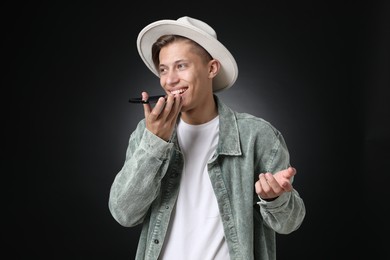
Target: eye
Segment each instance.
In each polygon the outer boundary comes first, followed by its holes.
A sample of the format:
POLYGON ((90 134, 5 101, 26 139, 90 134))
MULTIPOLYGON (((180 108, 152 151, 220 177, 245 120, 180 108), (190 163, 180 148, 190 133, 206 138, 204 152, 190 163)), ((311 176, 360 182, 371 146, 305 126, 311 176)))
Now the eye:
POLYGON ((166 73, 167 69, 164 67, 160 67, 159 70, 159 74, 161 75, 166 73))
POLYGON ((177 66, 178 69, 181 70, 182 70, 188 67, 186 63, 179 63, 177 66))

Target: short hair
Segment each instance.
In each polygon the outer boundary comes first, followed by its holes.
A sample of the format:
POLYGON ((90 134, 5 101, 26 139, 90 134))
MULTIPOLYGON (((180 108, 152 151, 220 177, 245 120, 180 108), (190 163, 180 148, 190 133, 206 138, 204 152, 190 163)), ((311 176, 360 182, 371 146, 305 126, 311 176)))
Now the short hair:
POLYGON ((213 59, 213 57, 200 45, 194 41, 186 37, 178 35, 164 35, 160 37, 156 40, 156 41, 152 46, 152 57, 155 68, 159 71, 159 67, 160 63, 159 59, 159 55, 162 48, 172 43, 179 41, 188 41, 194 47, 193 49, 196 53, 200 55, 205 62, 207 62, 213 59))

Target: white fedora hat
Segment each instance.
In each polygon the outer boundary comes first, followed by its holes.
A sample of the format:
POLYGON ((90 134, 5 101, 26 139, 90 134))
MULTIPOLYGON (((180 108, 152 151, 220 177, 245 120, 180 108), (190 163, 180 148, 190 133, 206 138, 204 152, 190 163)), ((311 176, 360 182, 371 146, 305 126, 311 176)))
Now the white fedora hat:
POLYGON ((229 88, 234 84, 238 76, 238 69, 237 64, 234 58, 227 48, 222 43, 218 41, 216 33, 214 29, 204 22, 187 16, 185 16, 175 20, 160 20, 147 25, 139 34, 137 40, 137 45, 138 51, 142 59, 147 66, 155 75, 159 77, 159 74, 154 65, 152 57, 152 46, 160 36, 173 34, 186 37, 196 42, 209 52, 213 58, 218 60, 221 64, 221 69, 217 76, 214 78, 213 85, 213 91, 216 92, 229 88))

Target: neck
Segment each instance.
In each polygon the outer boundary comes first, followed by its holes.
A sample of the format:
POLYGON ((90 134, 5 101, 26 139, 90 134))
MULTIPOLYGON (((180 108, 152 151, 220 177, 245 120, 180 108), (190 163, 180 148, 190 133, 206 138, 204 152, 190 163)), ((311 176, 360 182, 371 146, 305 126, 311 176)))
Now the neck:
POLYGON ((206 123, 210 121, 215 118, 218 114, 217 104, 216 103, 214 99, 213 95, 211 95, 211 99, 207 102, 205 102, 203 106, 200 106, 196 109, 191 110, 184 112, 181 113, 181 119, 187 123, 193 125, 197 125, 206 123))

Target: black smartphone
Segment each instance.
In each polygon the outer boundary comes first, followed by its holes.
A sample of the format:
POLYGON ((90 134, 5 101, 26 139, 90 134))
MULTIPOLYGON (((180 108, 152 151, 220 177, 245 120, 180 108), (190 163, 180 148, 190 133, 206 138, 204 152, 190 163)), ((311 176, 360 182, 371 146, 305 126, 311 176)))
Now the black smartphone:
POLYGON ((129 101, 131 103, 139 103, 144 104, 149 103, 153 103, 157 102, 160 97, 164 97, 167 95, 157 95, 153 96, 149 96, 148 100, 142 100, 142 98, 141 97, 135 98, 130 98, 129 101))

